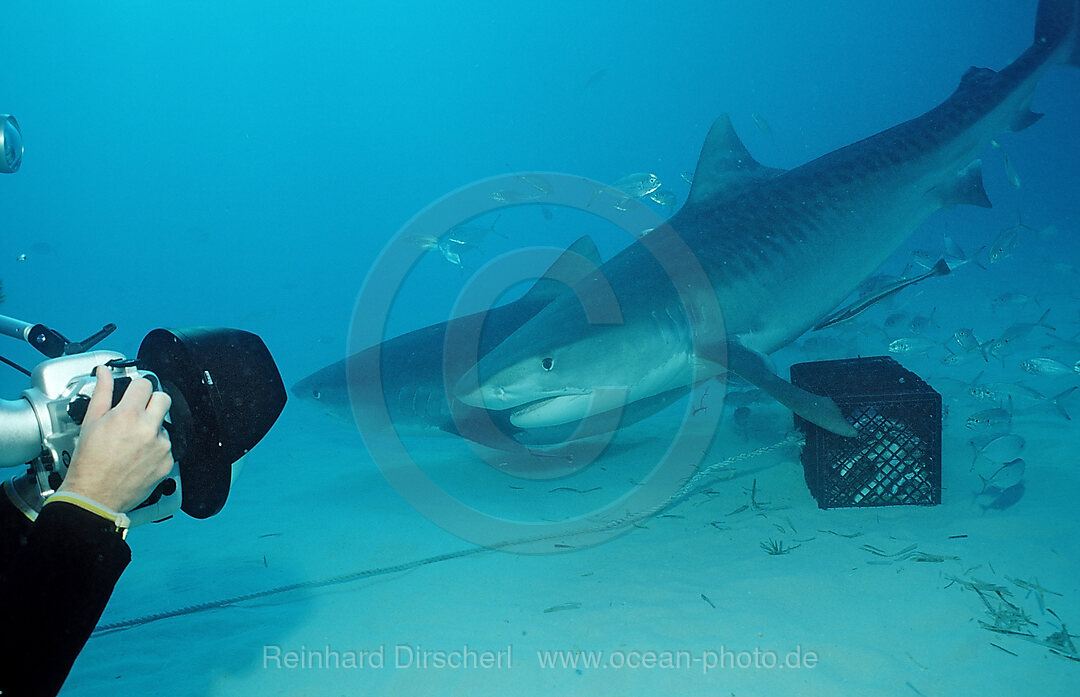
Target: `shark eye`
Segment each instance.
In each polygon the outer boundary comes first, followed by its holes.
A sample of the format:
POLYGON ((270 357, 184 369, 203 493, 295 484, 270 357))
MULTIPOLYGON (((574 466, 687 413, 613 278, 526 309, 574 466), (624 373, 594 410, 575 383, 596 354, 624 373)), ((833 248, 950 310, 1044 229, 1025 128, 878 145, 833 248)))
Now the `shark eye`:
POLYGON ((541 362, 542 368, 546 371, 551 371, 553 367, 553 359, 550 357, 544 357, 541 362))
POLYGON ((313 390, 312 391, 312 397, 316 400, 321 400, 322 394, 321 396, 321 392, 317 389, 313 390))

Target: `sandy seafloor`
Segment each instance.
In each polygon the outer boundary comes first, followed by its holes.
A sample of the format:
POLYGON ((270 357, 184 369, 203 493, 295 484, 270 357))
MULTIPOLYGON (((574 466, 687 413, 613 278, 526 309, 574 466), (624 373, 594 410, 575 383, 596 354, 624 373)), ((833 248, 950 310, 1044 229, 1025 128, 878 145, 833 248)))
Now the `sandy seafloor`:
MULTIPOLYGON (((1054 68, 1038 87, 1034 107, 1047 117, 983 154, 992 210, 963 207, 933 216, 881 271, 899 276, 917 248, 936 259, 947 235, 980 261, 906 291, 847 326, 809 336, 774 357, 782 374, 792 362, 884 353, 896 338, 929 338, 932 348, 895 356, 945 397, 941 506, 820 510, 808 491, 793 446, 735 465, 660 517, 637 521, 603 544, 532 554, 479 551, 419 513, 389 484, 359 436, 296 398, 248 460, 223 512, 205 522, 182 517, 130 533, 133 557, 101 622, 107 624, 198 605, 206 609, 91 638, 62 695, 643 695, 1075 695, 1080 664, 1029 641, 987 631, 991 617, 971 584, 995 584, 1031 621, 1023 626, 1043 640, 1062 629, 1080 634, 1080 562, 1075 505, 1080 496, 1080 390, 1063 399, 1070 421, 1024 388, 1050 397, 1080 383, 1080 375, 1030 376, 1020 361, 1048 357, 1071 367, 1080 357, 1080 271, 1076 110, 1080 71, 1054 68), (975 497, 994 465, 973 460, 968 416, 1008 401, 972 398, 970 387, 998 383, 1017 394, 1009 430, 1024 437, 1024 495, 1005 508, 975 497), (510 668, 394 666, 399 645, 431 651, 511 651, 510 668), (967 352, 946 365, 944 344, 962 328, 989 342, 1050 309, 1050 316, 998 356, 967 352), (378 652, 385 662, 361 668, 276 667, 268 652, 378 652), (813 667, 704 667, 707 657, 787 656, 794 651, 817 658, 813 667), (602 657, 596 667, 541 667, 544 650, 602 657), (1002 259, 990 265, 985 248, 1021 216, 1025 224, 1002 259), (638 663, 674 651, 696 660, 673 669, 638 663), (403 569, 328 586, 320 581, 390 567, 403 569), (894 555, 915 545, 920 557, 888 561, 863 545, 894 555), (240 602, 218 602, 297 584, 298 589, 240 602), (799 547, 777 556, 760 548, 770 539, 799 547), (1023 181, 1009 185, 1003 152, 1023 181), (458 551, 456 558, 403 568, 458 551)), ((265 338, 289 383, 342 356, 352 303, 372 259, 415 211, 459 186, 514 169, 556 170, 607 182, 634 171, 655 171, 678 196, 713 117, 728 111, 751 152, 766 166, 790 167, 924 112, 946 98, 970 64, 1000 68, 1028 46, 1035 2, 833 3, 796 13, 789 7, 696 5, 582 12, 577 2, 469 12, 358 4, 356 16, 286 4, 178 6, 25 10, 11 41, 4 110, 19 115, 28 140, 24 170, 4 181, 5 234, 0 240, 1 311, 81 337, 110 320, 121 326, 108 345, 130 354, 153 326, 223 325, 251 329, 265 338), (76 298, 66 278, 92 267, 91 240, 119 267, 76 298)), ((617 498, 653 464, 686 411, 679 405, 621 434, 610 454, 572 478, 527 482, 497 473, 460 440, 409 438, 409 449, 436 482, 492 516, 536 520, 586 512, 617 498)), ((536 244, 564 247, 584 232, 566 212, 508 211, 469 269, 511 249, 536 244)), ((418 268, 421 282, 402 290, 396 331, 443 319, 465 276, 432 253, 418 268)), ((729 405, 704 467, 786 438, 792 415, 774 404, 753 401, 748 424, 735 423, 729 405)), ((610 231, 598 241, 606 259, 627 241, 610 231)), ((25 381, 3 373, 4 398, 17 396, 25 381)), ((714 386, 706 403, 716 416, 721 391, 714 386)))
MULTIPOLYGON (((990 363, 970 353, 953 366, 940 364, 945 352, 900 359, 942 391, 947 412, 943 438, 944 492, 941 506, 820 510, 808 492, 794 448, 787 447, 727 470, 663 516, 638 522, 603 544, 546 555, 486 551, 348 583, 311 587, 150 623, 90 640, 63 694, 92 695, 115 689, 164 695, 551 695, 957 695, 1075 694, 1080 665, 1032 642, 987 631, 980 622, 993 622, 978 594, 958 581, 994 584, 1031 619, 1026 629, 1043 639, 1061 630, 1050 609, 1074 632, 1080 625, 1080 583, 1075 502, 1080 494, 1080 397, 1066 397, 1073 421, 1038 403, 1015 404, 1011 431, 1025 438, 1025 494, 1005 509, 982 508, 973 456, 966 416, 987 406, 967 396, 967 382, 1018 381, 1052 395, 1080 382, 1080 375, 1033 378, 1015 368, 1022 355, 1060 355, 1052 337, 1076 333, 1076 296, 1069 290, 1044 299, 1063 322, 1054 331, 1035 329, 1016 353, 990 363), (285 667, 266 661, 268 646, 295 652, 384 652, 384 663, 360 668, 285 667), (510 667, 418 668, 399 645, 434 651, 510 651, 510 667), (703 664, 726 650, 737 660, 813 652, 813 667, 712 667, 703 664), (538 651, 602 652, 601 667, 541 667, 538 651), (679 667, 626 666, 640 656, 687 651, 679 667), (864 550, 866 544, 892 555, 913 546, 926 555, 893 562, 864 550), (801 545, 785 555, 768 555, 759 545, 770 539, 801 545), (1041 599, 1015 580, 1045 588, 1041 599), (745 510, 754 481, 756 509, 745 510)), ((328 425, 319 412, 294 400, 278 426, 251 457, 225 511, 211 521, 182 520, 136 530, 130 537, 136 560, 120 583, 103 623, 269 589, 396 565, 470 548, 417 513, 387 484, 356 433, 328 425)), ((683 414, 677 407, 621 435, 610 455, 568 479, 528 482, 496 473, 456 439, 407 440, 415 459, 450 491, 496 517, 586 510, 626 487, 642 462, 652 462, 683 414)), ((735 429, 727 417, 703 465, 785 438, 791 415, 775 405, 754 404, 750 422, 735 429)), ((934 320, 951 329, 963 314, 951 298, 977 287, 989 272, 971 267, 890 307, 870 312, 868 324, 897 309, 913 313, 938 307, 934 320)), ((876 344, 864 327, 832 333, 833 351, 870 353, 876 344)), ((987 330, 1013 321, 989 311, 966 317, 987 330)), ((809 353, 790 348, 778 356, 800 360, 809 353)), ((1035 241, 1024 254, 1034 255, 1047 243, 1035 241)))

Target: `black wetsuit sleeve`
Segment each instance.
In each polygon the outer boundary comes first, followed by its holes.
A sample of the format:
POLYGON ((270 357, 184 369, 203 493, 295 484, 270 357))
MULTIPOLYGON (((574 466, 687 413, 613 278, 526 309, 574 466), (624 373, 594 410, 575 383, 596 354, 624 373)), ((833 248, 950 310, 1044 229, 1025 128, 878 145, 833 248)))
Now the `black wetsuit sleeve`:
POLYGON ((0 693, 4 697, 26 697, 57 694, 73 663, 99 620, 117 581, 130 560, 130 550, 110 521, 69 503, 59 501, 44 506, 36 521, 31 524, 0 491, 0 652, 0 693))

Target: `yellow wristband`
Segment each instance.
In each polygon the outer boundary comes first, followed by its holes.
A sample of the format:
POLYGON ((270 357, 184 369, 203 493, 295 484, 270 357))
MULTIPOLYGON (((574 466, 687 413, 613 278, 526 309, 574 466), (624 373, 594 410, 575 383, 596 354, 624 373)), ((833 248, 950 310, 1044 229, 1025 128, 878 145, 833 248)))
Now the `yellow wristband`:
POLYGON ((117 532, 121 534, 122 539, 126 539, 126 535, 131 523, 129 517, 124 513, 116 511, 85 496, 76 493, 60 491, 50 495, 45 501, 43 506, 55 501, 66 502, 88 511, 113 523, 117 532))

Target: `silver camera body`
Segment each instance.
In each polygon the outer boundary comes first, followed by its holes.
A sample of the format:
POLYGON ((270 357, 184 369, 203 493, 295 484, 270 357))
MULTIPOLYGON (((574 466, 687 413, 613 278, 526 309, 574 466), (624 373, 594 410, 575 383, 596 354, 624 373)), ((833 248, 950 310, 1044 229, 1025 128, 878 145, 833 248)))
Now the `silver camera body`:
MULTIPOLYGON (((63 483, 80 436, 83 421, 96 381, 91 372, 101 364, 113 371, 113 407, 136 375, 144 377, 173 400, 164 424, 171 442, 174 464, 171 472, 140 505, 126 512, 133 526, 163 520, 181 511, 196 519, 206 519, 222 510, 240 469, 242 458, 265 436, 283 410, 288 395, 269 350, 257 335, 242 330, 219 327, 156 329, 145 336, 133 361, 116 352, 88 350, 116 327, 111 324, 82 342, 71 342, 52 329, 0 316, 0 332, 25 341, 50 358, 26 373, 31 383, 18 400, 0 400, 0 467, 26 467, 26 471, 3 484, 4 494, 32 520, 47 498, 63 483)), ((0 355, 0 360, 18 369, 17 365, 0 355)))
MULTIPOLYGON (((47 497, 59 487, 65 477, 81 432, 83 417, 97 381, 92 372, 96 366, 105 365, 112 371, 114 379, 113 405, 118 402, 131 379, 139 376, 147 378, 157 391, 162 387, 155 373, 138 368, 121 354, 111 351, 93 351, 42 361, 32 371, 30 385, 17 400, 0 402, 0 467, 26 465, 27 471, 4 484, 8 495, 25 514, 34 519, 47 497)), ((180 510, 182 497, 178 463, 174 462, 172 471, 142 504, 127 513, 133 526, 167 519, 180 510)))

